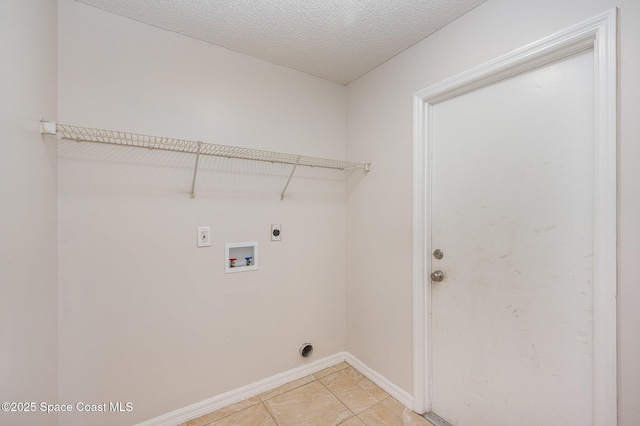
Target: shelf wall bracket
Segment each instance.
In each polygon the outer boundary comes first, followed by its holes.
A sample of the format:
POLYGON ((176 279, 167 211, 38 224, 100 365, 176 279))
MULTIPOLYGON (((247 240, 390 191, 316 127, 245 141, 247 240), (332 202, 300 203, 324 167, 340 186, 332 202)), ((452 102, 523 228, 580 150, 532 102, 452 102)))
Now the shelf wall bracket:
POLYGON ((56 122, 51 121, 47 121, 41 120, 40 123, 40 132, 41 134, 45 134, 56 135, 57 131, 57 127, 56 122))
POLYGON ((298 156, 295 164, 288 179, 282 192, 281 195, 280 199, 283 200, 287 189, 292 178, 298 165, 300 162, 301 156, 298 156))
POLYGON ((201 152, 202 142, 198 142, 198 148, 196 154, 196 158, 195 162, 193 178, 192 183, 192 187, 190 197, 191 199, 195 199, 196 195, 195 194, 195 187, 198 168, 199 157, 201 152))

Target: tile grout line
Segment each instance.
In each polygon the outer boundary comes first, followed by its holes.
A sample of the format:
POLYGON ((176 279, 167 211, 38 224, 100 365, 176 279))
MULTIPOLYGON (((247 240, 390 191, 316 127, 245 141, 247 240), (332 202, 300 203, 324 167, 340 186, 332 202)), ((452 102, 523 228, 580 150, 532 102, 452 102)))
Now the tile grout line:
MULTIPOLYGON (((293 388, 281 393, 273 396, 264 400, 258 395, 257 397, 260 399, 260 403, 264 406, 270 416, 274 421, 277 426, 279 425, 279 424, 273 413, 269 410, 269 408, 265 403, 265 402, 292 391, 300 388, 307 385, 319 380, 312 374, 308 375, 314 378, 310 381, 299 386, 297 386, 293 388)), ((285 386, 288 384, 285 384, 281 386, 285 386)), ((309 376, 304 376, 307 377, 309 376)))
MULTIPOLYGON (((357 415, 354 411, 350 409, 344 401, 333 392, 323 383, 322 383, 319 378, 317 381, 330 393, 352 414, 354 416, 347 419, 346 419, 338 425, 338 426, 355 417, 357 417, 357 415)), ((346 367, 344 368, 336 371, 326 376, 323 376, 323 378, 330 376, 339 372, 345 369, 346 367)))
MULTIPOLYGON (((346 419, 337 425, 338 426, 343 424, 352 419, 358 416, 346 405, 344 401, 340 398, 333 392, 323 383, 322 383, 321 379, 328 377, 341 371, 349 367, 354 368, 344 360, 345 367, 339 369, 321 377, 316 376, 317 373, 312 374, 316 381, 321 385, 343 405, 353 416, 346 419)), ((331 368, 333 367, 328 367, 331 368)))
MULTIPOLYGON (((358 416, 378 404, 392 396, 389 393, 385 391, 386 396, 380 400, 376 402, 370 406, 364 409, 357 414, 347 406, 347 404, 339 397, 334 393, 323 383, 318 378, 318 381, 346 407, 354 414, 354 416, 364 423, 364 421, 360 418, 358 416)), ((367 377, 363 375, 355 368, 345 361, 346 365, 351 368, 364 377, 364 379, 371 381, 367 377)), ((328 377, 341 371, 347 368, 348 367, 338 370, 335 372, 323 377, 323 378, 328 377)), ((375 386, 379 386, 372 382, 375 386)))
MULTIPOLYGON (((263 402, 258 398, 259 401, 244 408, 235 412, 228 414, 202 426, 211 426, 215 423, 224 419, 231 416, 244 411, 257 405, 263 402)), ((246 401, 247 401, 252 398, 247 398, 247 399, 240 401, 236 404, 246 401)), ((217 410, 210 413, 204 414, 206 415, 214 413, 220 410, 217 410)), ((231 406, 229 406, 219 409, 221 410, 229 407, 231 406)), ((188 425, 188 421, 184 423, 188 425)), ((193 419, 191 420, 195 420, 197 419, 193 419)))
MULTIPOLYGON (((265 402, 285 394, 293 391, 302 387, 310 384, 314 382, 319 382, 326 390, 326 387, 320 381, 320 379, 315 376, 315 372, 309 375, 313 378, 313 380, 290 389, 286 391, 276 395, 270 397, 264 400, 258 395, 258 397, 270 416, 274 421, 277 426, 280 425, 279 424, 273 413, 269 409, 265 402)), ((334 395, 343 405, 345 404, 342 401, 334 395)), ((334 394, 330 391, 329 391, 332 395, 334 394)), ((287 384, 281 385, 286 386, 287 384)), ((304 376, 307 377, 309 376, 304 376)))
MULTIPOLYGON (((345 366, 321 377, 317 377, 316 374, 317 374, 325 370, 327 369, 325 369, 324 369, 318 372, 312 374, 318 381, 333 374, 337 373, 349 367, 353 368, 352 366, 345 361, 341 362, 345 364, 345 366)), ((341 364, 337 364, 334 366, 326 368, 328 369, 333 368, 341 364)))
MULTIPOLYGON (((277 387, 269 391, 261 392, 263 393, 253 396, 258 399, 258 402, 235 412, 230 413, 215 420, 209 423, 200 426, 211 426, 215 423, 228 417, 236 414, 245 410, 253 407, 261 403, 267 410, 272 418, 274 417, 266 405, 265 402, 274 398, 281 395, 294 390, 311 383, 315 381, 319 382, 319 378, 315 377, 316 372, 303 377, 312 377, 312 380, 299 386, 297 386, 279 394, 275 395, 263 400, 260 395, 270 392, 278 388, 277 387)), ((220 410, 225 409, 235 404, 225 407, 223 407, 218 410, 205 414, 206 415, 220 410)), ((340 371, 350 365, 344 361, 346 366, 335 372, 340 371)), ((286 386, 291 383, 291 382, 284 384, 278 387, 286 386)), ((237 404, 252 398, 248 398, 239 402, 235 403, 237 404)), ((184 423, 185 426, 189 421, 196 420, 192 419, 184 423)), ((276 419, 273 420, 277 423, 276 419)), ((332 368, 331 366, 326 368, 332 368)))
MULTIPOLYGON (((355 416, 355 414, 332 392, 328 389, 327 389, 325 385, 321 383, 319 379, 312 374, 310 375, 314 377, 314 380, 292 389, 268 399, 272 399, 278 396, 284 395, 286 393, 290 392, 303 386, 305 386, 314 382, 318 382, 322 386, 342 404, 350 412, 355 416)), ((264 405, 272 419, 273 419, 277 426, 279 426, 277 420, 263 401, 262 404, 264 405)), ((352 418, 352 417, 344 420, 346 421, 352 418)), ((341 422, 338 426, 345 422, 341 422)))
MULTIPOLYGON (((363 419, 358 416, 391 397, 391 395, 385 392, 386 396, 368 407, 362 410, 357 414, 337 395, 322 382, 321 380, 344 371, 349 368, 351 368, 358 372, 352 365, 345 361, 344 362, 345 366, 321 377, 317 377, 316 374, 324 371, 322 370, 304 377, 312 377, 310 381, 282 392, 274 395, 264 400, 260 395, 261 394, 255 396, 258 400, 257 402, 246 407, 241 410, 229 414, 204 425, 202 426, 213 426, 218 422, 231 416, 242 412, 261 404, 263 407, 277 426, 279 425, 278 421, 274 415, 270 410, 266 402, 307 385, 317 382, 343 405, 352 416, 337 425, 341 425, 355 418, 367 426, 363 419)), ((272 391, 267 391, 262 393, 264 394, 272 391)), ((286 386, 289 384, 284 384, 280 386, 286 386)), ((365 380, 370 380, 365 377, 363 376, 365 380)))
MULTIPOLYGON (((268 398, 263 400, 259 395, 257 396, 260 400, 263 403, 267 401, 277 397, 294 390, 298 389, 303 386, 313 383, 315 381, 319 381, 311 373, 310 377, 311 375, 315 379, 308 382, 290 389, 281 393, 272 396, 268 398)), ((288 384, 285 384, 281 386, 285 386, 288 384)), ((268 392, 263 392, 266 393, 271 391, 266 391, 268 392)), ((309 376, 304 376, 307 377, 309 376)))
POLYGON ((377 405, 390 398, 394 398, 392 396, 387 393, 387 396, 374 404, 371 406, 362 411, 358 414, 355 416, 366 426, 368 426, 364 419, 360 418, 359 415, 362 414, 371 409, 377 405))
POLYGON ((267 412, 274 422, 276 426, 280 425, 279 424, 277 420, 271 412, 264 402, 265 401, 261 401, 261 403, 267 412))

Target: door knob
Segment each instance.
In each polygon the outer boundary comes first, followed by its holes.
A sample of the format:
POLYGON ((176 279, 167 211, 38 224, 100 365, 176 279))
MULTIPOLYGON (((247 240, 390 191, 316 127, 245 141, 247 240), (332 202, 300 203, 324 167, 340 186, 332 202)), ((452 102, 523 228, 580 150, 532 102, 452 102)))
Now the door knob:
POLYGON ((430 276, 432 281, 439 282, 443 281, 444 277, 444 273, 442 271, 438 270, 433 272, 432 272, 430 276))

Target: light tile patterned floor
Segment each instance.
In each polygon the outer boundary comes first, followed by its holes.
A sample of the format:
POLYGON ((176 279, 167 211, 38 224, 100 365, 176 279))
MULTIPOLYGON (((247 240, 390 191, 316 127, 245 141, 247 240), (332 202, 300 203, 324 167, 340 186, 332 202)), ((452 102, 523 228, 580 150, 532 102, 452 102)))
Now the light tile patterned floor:
POLYGON ((333 426, 337 425, 348 426, 432 426, 432 424, 405 407, 372 382, 344 362, 314 374, 289 383, 272 390, 187 422, 179 426, 333 426))

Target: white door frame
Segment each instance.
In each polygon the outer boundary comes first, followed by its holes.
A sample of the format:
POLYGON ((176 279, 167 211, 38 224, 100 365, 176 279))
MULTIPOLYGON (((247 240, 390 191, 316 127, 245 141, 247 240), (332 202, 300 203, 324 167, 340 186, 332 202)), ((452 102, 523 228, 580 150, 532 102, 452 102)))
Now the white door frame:
POLYGON ((617 126, 616 111, 617 101, 616 30, 617 8, 607 12, 420 91, 414 94, 414 136, 413 275, 414 349, 413 353, 414 411, 424 413, 431 410, 432 398, 431 331, 431 284, 430 280, 431 236, 431 198, 432 106, 440 102, 579 52, 594 49, 594 148, 595 154, 594 185, 595 202, 594 209, 594 368, 593 375, 594 391, 594 426, 617 426, 617 353, 616 349, 617 281, 616 253, 617 235, 617 126))

